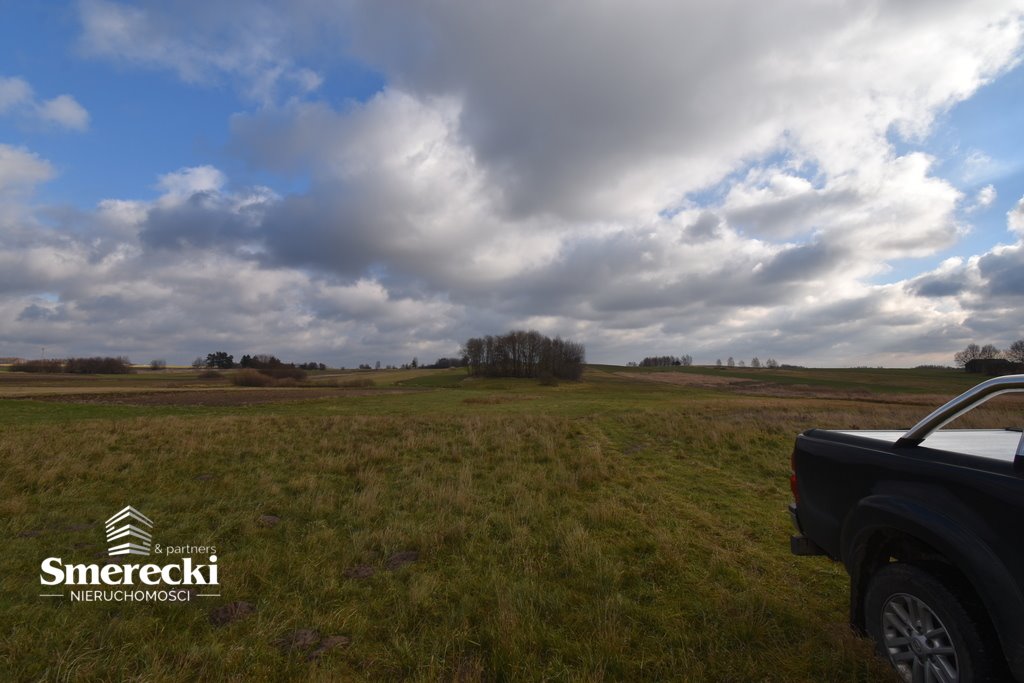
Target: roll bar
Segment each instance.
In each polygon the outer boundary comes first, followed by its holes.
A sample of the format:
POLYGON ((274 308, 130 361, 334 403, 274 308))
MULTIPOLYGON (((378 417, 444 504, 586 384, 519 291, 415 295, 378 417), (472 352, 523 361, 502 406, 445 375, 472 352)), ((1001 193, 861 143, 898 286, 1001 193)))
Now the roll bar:
POLYGON ((968 412, 991 398, 1000 394, 1024 391, 1024 374, 998 377, 985 381, 944 404, 919 422, 902 436, 894 445, 898 447, 917 446, 935 431, 956 418, 968 412))

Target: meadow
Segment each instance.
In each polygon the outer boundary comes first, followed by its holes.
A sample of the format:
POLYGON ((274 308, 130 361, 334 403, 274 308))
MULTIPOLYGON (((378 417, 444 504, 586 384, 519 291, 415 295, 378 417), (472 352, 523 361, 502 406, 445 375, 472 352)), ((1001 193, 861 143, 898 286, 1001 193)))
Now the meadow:
MULTIPOLYGON (((0 593, 0 680, 277 680, 864 681, 893 680, 884 663, 847 626, 847 578, 842 567, 823 558, 796 558, 789 553, 789 458, 795 434, 809 428, 893 428, 906 427, 980 378, 944 370, 645 369, 589 365, 582 381, 549 386, 530 380, 472 379, 460 369, 311 374, 305 383, 265 388, 233 387, 229 377, 202 378, 193 371, 148 371, 126 376, 22 375, 0 371, 0 593), (155 543, 217 547, 219 597, 192 596, 188 602, 85 602, 41 597, 40 563, 49 556, 83 564, 105 562, 104 520, 128 504, 152 518, 155 543)), ((1020 402, 994 403, 971 423, 1020 426, 1020 402)))

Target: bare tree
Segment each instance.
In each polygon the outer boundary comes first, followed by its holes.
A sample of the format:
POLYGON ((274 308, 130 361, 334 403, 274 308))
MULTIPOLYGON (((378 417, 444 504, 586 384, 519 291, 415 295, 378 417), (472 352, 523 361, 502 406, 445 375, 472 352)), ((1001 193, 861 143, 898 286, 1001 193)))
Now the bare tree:
POLYGON ((1012 362, 1019 363, 1024 363, 1024 339, 1020 339, 1012 343, 1005 353, 1006 358, 1012 362))
POLYGON ((978 359, 990 359, 999 358, 1001 354, 1000 350, 992 344, 987 344, 981 347, 974 343, 970 343, 964 350, 959 352, 954 355, 954 362, 959 367, 964 367, 968 362, 978 359))
POLYGON ((980 357, 981 348, 976 343, 971 343, 963 350, 954 354, 954 362, 959 367, 964 367, 967 363, 980 357))

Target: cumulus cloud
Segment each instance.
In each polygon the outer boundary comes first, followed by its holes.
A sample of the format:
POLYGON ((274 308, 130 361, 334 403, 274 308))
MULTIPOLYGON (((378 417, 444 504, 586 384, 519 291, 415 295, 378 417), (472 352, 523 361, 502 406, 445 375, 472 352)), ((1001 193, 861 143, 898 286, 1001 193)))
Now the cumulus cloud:
POLYGON ((0 77, 0 114, 13 113, 25 120, 36 121, 78 131, 88 130, 90 117, 86 109, 71 95, 63 94, 47 100, 38 100, 31 86, 23 79, 16 77, 0 77))
POLYGON ((637 212, 661 209, 668 200, 716 181, 723 172, 784 146, 815 161, 831 176, 884 160, 890 153, 886 133, 895 128, 908 138, 926 134, 936 113, 965 98, 1011 63, 1021 33, 1019 12, 998 1, 981 6, 958 2, 888 6, 788 2, 757 5, 746 3, 678 4, 647 1, 632 5, 627 17, 615 7, 569 2, 554 14, 541 2, 518 3, 514 8, 489 3, 455 2, 439 7, 398 8, 388 3, 359 4, 355 44, 362 54, 386 70, 400 86, 418 95, 460 94, 463 101, 460 129, 481 160, 499 177, 512 210, 557 212, 582 217, 636 216, 637 212))
POLYGON ((38 104, 39 117, 46 121, 51 122, 66 128, 82 131, 87 129, 89 124, 89 114, 72 96, 64 94, 38 104))
POLYGON ((0 198, 5 194, 29 191, 37 185, 51 179, 54 175, 54 169, 50 163, 29 150, 0 143, 0 198))
POLYGON ((968 211, 973 211, 983 209, 988 207, 994 202, 997 197, 997 193, 996 188, 990 184, 981 188, 977 193, 972 204, 968 207, 968 211))
POLYGON ((4 113, 16 107, 29 103, 33 100, 33 91, 27 82, 22 79, 15 77, 0 77, 0 113, 4 113))
POLYGON ((1022 237, 1024 237, 1024 196, 1022 196, 1013 209, 1010 210, 1007 215, 1008 224, 1008 228, 1022 237))

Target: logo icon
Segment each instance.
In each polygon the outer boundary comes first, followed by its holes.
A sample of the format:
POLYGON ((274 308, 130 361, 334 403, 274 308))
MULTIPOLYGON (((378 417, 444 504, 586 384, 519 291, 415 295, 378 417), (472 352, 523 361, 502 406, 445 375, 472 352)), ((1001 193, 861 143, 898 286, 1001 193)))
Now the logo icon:
POLYGON ((124 508, 107 520, 106 525, 106 534, 109 556, 126 555, 149 555, 152 543, 152 537, 147 530, 153 528, 153 521, 130 505, 124 508))

